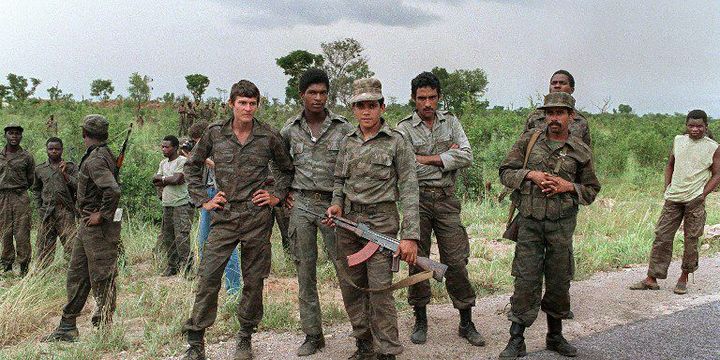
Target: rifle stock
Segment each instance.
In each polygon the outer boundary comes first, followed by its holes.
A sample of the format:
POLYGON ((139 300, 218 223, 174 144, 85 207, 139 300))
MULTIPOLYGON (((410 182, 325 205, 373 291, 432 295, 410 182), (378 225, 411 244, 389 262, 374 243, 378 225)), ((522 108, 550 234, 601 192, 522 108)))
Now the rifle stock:
POLYGON ((439 282, 442 282, 446 271, 448 267, 444 264, 435 261, 425 257, 418 256, 416 260, 415 266, 416 266, 426 271, 433 271, 433 278, 439 282))

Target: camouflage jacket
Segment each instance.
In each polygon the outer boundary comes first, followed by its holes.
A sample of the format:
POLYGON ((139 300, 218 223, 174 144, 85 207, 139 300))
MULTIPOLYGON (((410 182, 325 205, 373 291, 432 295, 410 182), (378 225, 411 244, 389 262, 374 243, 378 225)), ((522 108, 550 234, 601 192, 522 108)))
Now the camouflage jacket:
POLYGON ((343 207, 345 201, 362 204, 372 204, 384 202, 395 202, 399 200, 403 213, 403 218, 400 233, 400 239, 419 239, 419 192, 416 173, 416 163, 412 150, 400 133, 390 130, 385 121, 381 120, 383 124, 378 134, 364 142, 360 127, 345 137, 345 141, 341 144, 335 170, 335 179, 332 204, 343 207))
POLYGON ((527 168, 523 170, 523 165, 525 154, 532 132, 525 132, 514 145, 502 163, 499 169, 501 182, 506 186, 515 190, 512 195, 513 200, 522 216, 542 220, 546 219, 553 220, 576 215, 579 204, 588 205, 593 202, 601 187, 595 173, 592 160, 592 154, 590 148, 577 137, 571 136, 564 144, 554 145, 546 140, 546 129, 540 135, 529 156, 527 168), (556 175, 574 184, 576 193, 562 193, 548 198, 537 185, 524 177, 532 170, 542 171, 556 175))
POLYGON ((306 190, 332 192, 334 181, 334 171, 340 144, 347 134, 351 133, 354 128, 344 117, 335 114, 326 110, 327 115, 321 126, 318 138, 314 139, 302 113, 288 120, 280 132, 286 149, 291 155, 295 169, 294 177, 292 183, 292 188, 298 190, 306 190))
POLYGON ((67 177, 67 182, 58 167, 51 166, 50 162, 46 161, 36 167, 34 184, 31 189, 35 195, 39 210, 43 217, 52 214, 55 208, 59 207, 69 211, 75 214, 75 194, 77 193, 78 177, 78 167, 72 162, 66 162, 66 166, 65 173, 67 177))
POLYGON ((279 132, 257 119, 253 119, 253 129, 245 144, 241 145, 233 131, 232 124, 233 118, 210 124, 203 136, 193 149, 185 165, 184 173, 190 195, 194 204, 200 206, 209 200, 207 193, 207 185, 203 179, 203 168, 205 159, 212 157, 215 164, 215 187, 226 194, 226 198, 230 204, 250 201, 254 192, 261 189, 265 189, 280 199, 285 199, 293 172, 292 160, 284 147, 279 132), (274 161, 278 169, 273 186, 268 190, 264 185, 269 175, 269 161, 274 161))
POLYGON ((436 117, 432 129, 428 129, 422 120, 416 112, 402 120, 398 124, 396 130, 403 134, 404 138, 410 141, 416 155, 439 155, 443 163, 442 167, 433 165, 417 164, 417 178, 420 186, 443 187, 455 187, 455 174, 458 169, 469 167, 472 163, 473 157, 470 144, 459 120, 452 114, 446 111, 436 111, 436 117), (457 144, 459 149, 450 149, 452 144, 457 144))
MULTIPOLYGON (((581 139, 587 146, 592 146, 588 120, 579 111, 575 110, 575 117, 569 128, 571 134, 581 139)), ((531 132, 535 129, 545 130, 546 126, 545 114, 543 110, 538 109, 530 113, 526 121, 524 132, 531 132)))
POLYGON ((35 162, 31 154, 20 147, 16 153, 7 152, 5 147, 0 153, 0 191, 13 191, 20 192, 28 190, 32 186, 34 179, 35 162))
POLYGON ((100 211, 105 222, 112 222, 120 199, 121 191, 115 175, 117 167, 116 158, 105 143, 100 145, 89 147, 81 160, 77 188, 77 208, 83 216, 90 212, 100 211))

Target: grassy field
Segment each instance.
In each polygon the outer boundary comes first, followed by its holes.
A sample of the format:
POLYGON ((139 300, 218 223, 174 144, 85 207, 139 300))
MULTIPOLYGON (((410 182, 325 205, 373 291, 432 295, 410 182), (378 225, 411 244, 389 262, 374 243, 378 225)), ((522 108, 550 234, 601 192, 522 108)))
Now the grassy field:
MULTIPOLYGON (((172 109, 160 109, 150 114, 145 126, 135 132, 122 177, 124 195, 122 206, 129 210, 124 220, 122 238, 126 248, 127 260, 118 277, 118 306, 112 328, 106 331, 92 330, 89 319, 93 303, 88 305, 79 320, 81 339, 77 344, 42 344, 38 340, 57 325, 65 297, 65 271, 67 263, 60 255, 46 271, 34 271, 24 279, 13 276, 0 277, 0 359, 95 359, 133 357, 148 359, 180 354, 185 346, 180 331, 191 310, 196 282, 180 277, 160 278, 165 259, 153 253, 159 230, 160 203, 155 200, 149 180, 161 157, 157 144, 164 134, 172 133, 177 123, 172 109)), ((646 262, 653 236, 654 225, 662 205, 662 166, 673 135, 682 130, 682 117, 670 115, 653 118, 604 115, 592 118, 595 153, 603 189, 594 205, 581 209, 575 239, 576 279, 583 279, 598 271, 613 270, 629 264, 646 262)), ((476 163, 466 175, 459 190, 464 197, 463 221, 471 238, 470 278, 479 296, 508 291, 511 287, 510 265, 513 255, 513 243, 499 239, 503 229, 508 203, 494 200, 500 188, 497 182, 497 164, 514 140, 522 123, 522 115, 511 111, 468 111, 462 119, 474 147, 476 163), (493 184, 489 193, 482 190, 484 181, 493 184)), ((106 114, 112 119, 111 146, 117 149, 122 139, 122 131, 133 118, 130 107, 106 108, 87 104, 40 105, 34 108, 0 112, 3 122, 14 120, 26 125, 26 137, 22 142, 40 161, 44 161, 43 139, 51 135, 44 122, 51 113, 59 122, 59 133, 73 151, 69 156, 77 160, 81 151, 77 125, 84 114, 95 112, 106 114)), ((265 315, 259 331, 299 331, 295 267, 280 245, 279 231, 273 233, 273 270, 265 288, 265 315)), ((347 321, 332 266, 320 251, 318 282, 325 324, 347 321)), ((233 312, 238 298, 229 298, 222 289, 218 319, 207 335, 208 343, 231 338, 239 327, 233 312)), ((708 224, 720 223, 719 198, 715 192, 707 200, 708 224)), ((280 123, 293 109, 263 109, 274 124, 280 123)), ((449 300, 442 284, 433 283, 433 302, 446 304, 449 300)), ((718 241, 704 240, 702 254, 716 253, 720 248, 718 241)), ((402 311, 408 311, 405 289, 396 292, 396 305, 402 311)), ((388 117, 395 122, 407 108, 399 108, 388 117)), ((676 240, 675 255, 681 254, 682 242, 676 240)))

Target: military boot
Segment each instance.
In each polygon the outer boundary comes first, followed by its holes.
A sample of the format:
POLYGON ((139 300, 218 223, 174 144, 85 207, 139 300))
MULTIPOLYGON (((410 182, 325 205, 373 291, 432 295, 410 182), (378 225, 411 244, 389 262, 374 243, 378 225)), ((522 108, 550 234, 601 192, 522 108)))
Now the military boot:
POLYGON ((75 320, 67 320, 61 319, 59 326, 50 334, 46 336, 41 339, 42 342, 57 342, 55 341, 73 342, 77 341, 79 336, 79 332, 76 326, 75 320))
POLYGON ((546 338, 546 348, 549 350, 554 351, 564 356, 571 357, 575 357, 577 354, 577 349, 566 341, 562 334, 562 319, 552 317, 548 314, 547 318, 548 332, 546 338))
POLYGON ((414 309, 415 318, 415 322, 413 332, 410 337, 412 343, 417 344, 425 344, 427 337, 427 321, 426 306, 415 306, 414 309))
POLYGON ((322 333, 318 335, 306 335, 305 341, 303 343, 299 348, 297 352, 297 356, 308 356, 313 354, 325 347, 325 343, 323 334, 322 333))
POLYGON ((206 360, 204 342, 204 330, 197 331, 189 330, 187 333, 187 340, 189 347, 186 351, 183 360, 206 360))
POLYGON ((477 331, 473 322, 472 321, 472 315, 471 308, 459 310, 461 319, 458 333, 460 337, 466 338, 471 345, 478 346, 485 346, 485 341, 481 334, 477 331))
POLYGON ((377 360, 394 360, 396 359, 396 355, 392 354, 381 354, 377 356, 377 360))
POLYGON ((510 333, 511 337, 507 345, 504 350, 500 353, 499 358, 502 359, 515 359, 519 357, 523 357, 527 355, 525 342, 524 341, 524 334, 525 326, 515 322, 512 322, 510 329, 510 333))
POLYGON ((168 267, 167 266, 162 274, 163 277, 168 277, 172 276, 177 275, 178 271, 176 268, 169 266, 168 267))
POLYGON ((251 336, 238 336, 238 341, 236 347, 235 353, 233 359, 236 360, 249 360, 253 359, 253 356, 251 348, 251 336))
POLYGON ((21 263, 20 266, 20 276, 22 277, 26 276, 29 270, 29 263, 21 263))
POLYGON ((2 265, 3 269, 3 272, 8 273, 12 272, 13 270, 13 264, 11 263, 6 263, 2 265))
POLYGON ((372 340, 356 339, 356 344, 357 350, 347 359, 356 360, 370 360, 375 359, 375 354, 373 350, 372 340))

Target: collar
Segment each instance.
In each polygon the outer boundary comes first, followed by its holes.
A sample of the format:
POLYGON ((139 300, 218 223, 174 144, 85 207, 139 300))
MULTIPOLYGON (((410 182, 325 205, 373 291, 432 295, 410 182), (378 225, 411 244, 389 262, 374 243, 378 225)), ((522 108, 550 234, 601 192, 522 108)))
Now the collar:
MULTIPOLYGON (((267 132, 263 125, 257 118, 252 118, 253 125, 251 133, 252 137, 262 136, 266 136, 267 132)), ((237 141, 237 139, 234 133, 232 127, 232 123, 235 118, 231 116, 229 119, 224 122, 221 129, 221 133, 226 136, 231 137, 237 141)))
MULTIPOLYGON (((417 110, 414 110, 412 115, 411 124, 415 127, 419 126, 423 122, 422 118, 418 115, 417 110)), ((436 116, 436 120, 440 122, 444 122, 446 119, 446 115, 445 113, 438 110, 435 111, 436 116)))
MULTIPOLYGON (((381 117, 380 122, 381 120, 381 126, 378 132, 375 136, 374 136, 369 139, 372 139, 380 135, 380 134, 384 134, 391 137, 392 135, 393 130, 391 130, 385 119, 381 117)), ((355 129, 356 130, 347 135, 348 136, 355 136, 362 139, 362 135, 363 135, 360 129, 360 128, 359 124, 355 129)))

